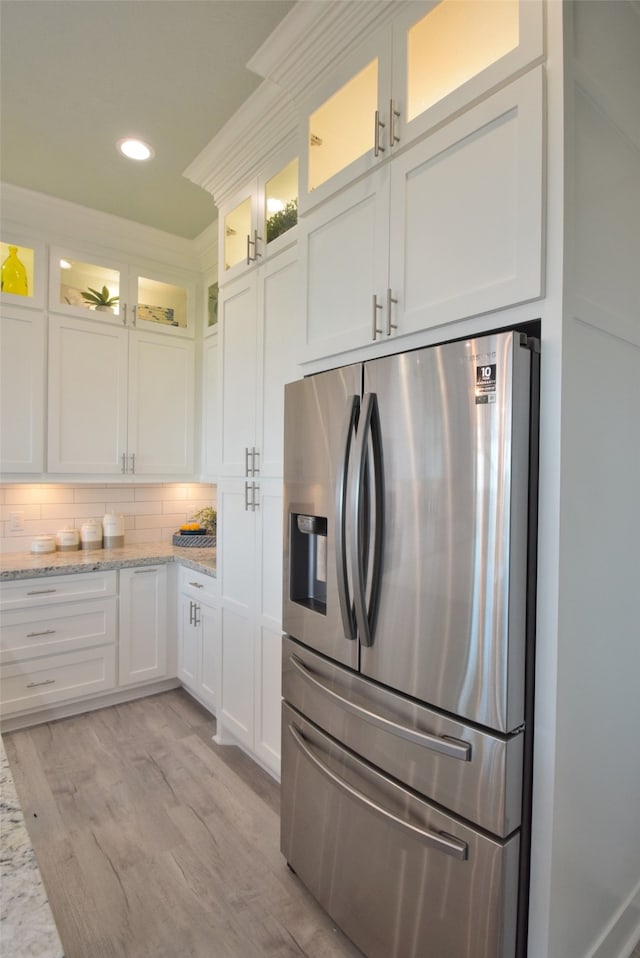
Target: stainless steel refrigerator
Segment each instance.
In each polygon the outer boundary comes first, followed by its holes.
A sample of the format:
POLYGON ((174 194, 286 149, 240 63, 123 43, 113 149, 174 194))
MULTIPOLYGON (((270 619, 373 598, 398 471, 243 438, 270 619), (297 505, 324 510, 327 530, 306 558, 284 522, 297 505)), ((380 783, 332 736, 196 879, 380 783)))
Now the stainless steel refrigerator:
POLYGON ((409 352, 325 372, 288 385, 285 392, 283 679, 281 849, 289 865, 338 925, 369 958, 511 958, 525 953, 530 797, 533 671, 537 396, 537 341, 516 330, 409 352))

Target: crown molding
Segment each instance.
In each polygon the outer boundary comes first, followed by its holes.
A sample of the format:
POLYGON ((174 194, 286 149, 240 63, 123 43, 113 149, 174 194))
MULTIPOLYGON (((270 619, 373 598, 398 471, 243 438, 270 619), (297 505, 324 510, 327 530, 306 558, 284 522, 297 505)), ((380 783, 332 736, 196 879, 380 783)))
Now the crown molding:
POLYGON ((106 213, 7 183, 2 183, 0 194, 3 232, 12 227, 26 230, 36 238, 48 244, 99 248, 111 253, 115 250, 128 257, 170 263, 176 267, 192 270, 199 268, 194 241, 106 213))
POLYGON ((183 175, 212 194, 216 205, 220 206, 243 185, 256 176, 260 170, 292 140, 297 128, 298 116, 293 102, 285 92, 270 81, 264 81, 234 114, 219 132, 184 171, 183 175))
POLYGON ((249 69, 287 91, 295 102, 303 101, 315 85, 342 60, 350 53, 351 49, 394 18, 409 4, 410 0, 300 0, 246 65, 249 69))

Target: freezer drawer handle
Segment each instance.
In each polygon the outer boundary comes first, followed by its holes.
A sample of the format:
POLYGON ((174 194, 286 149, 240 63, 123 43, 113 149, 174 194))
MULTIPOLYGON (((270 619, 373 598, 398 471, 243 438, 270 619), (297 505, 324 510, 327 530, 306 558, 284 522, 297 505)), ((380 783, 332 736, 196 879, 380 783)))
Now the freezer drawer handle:
POLYGON ((336 787, 367 806, 372 811, 378 814, 392 823, 411 833, 425 843, 444 853, 463 861, 468 860, 468 844, 444 833, 428 830, 412 824, 397 816, 339 777, 314 755, 297 728, 293 724, 289 724, 288 729, 294 740, 303 753, 319 772, 329 779, 336 787))
POLYGON ((444 736, 438 736, 412 729, 388 719, 350 701, 326 686, 310 673, 301 661, 294 655, 289 655, 289 662, 301 674, 303 678, 329 697, 338 702, 343 709, 361 718, 371 724, 398 737, 440 753, 448 757, 463 761, 471 761, 471 744, 444 736))

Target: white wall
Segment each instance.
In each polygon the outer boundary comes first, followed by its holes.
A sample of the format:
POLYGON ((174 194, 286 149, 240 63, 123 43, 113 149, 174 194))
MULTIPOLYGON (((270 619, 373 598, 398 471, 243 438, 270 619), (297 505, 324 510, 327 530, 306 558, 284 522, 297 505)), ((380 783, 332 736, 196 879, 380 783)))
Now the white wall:
POLYGON ((28 552, 34 536, 41 534, 54 534, 61 528, 80 528, 83 522, 90 518, 101 519, 105 512, 122 513, 125 517, 125 543, 169 543, 181 524, 202 508, 216 504, 216 485, 196 483, 120 484, 71 484, 5 483, 0 490, 0 553, 28 552), (24 523, 24 533, 12 534, 8 531, 11 512, 20 512, 24 523))
MULTIPOLYGON (((564 178, 565 214, 564 294, 562 332, 562 395, 556 669, 537 676, 550 679, 551 692, 541 687, 538 707, 546 697, 556 715, 551 735, 543 715, 537 752, 549 792, 542 798, 542 781, 535 784, 539 802, 534 808, 534 883, 530 958, 620 958, 629 954, 640 935, 640 619, 636 606, 640 590, 640 111, 640 7, 624 0, 583 0, 565 5, 566 143, 564 178)), ((547 666, 552 658, 549 636, 538 630, 547 666)))

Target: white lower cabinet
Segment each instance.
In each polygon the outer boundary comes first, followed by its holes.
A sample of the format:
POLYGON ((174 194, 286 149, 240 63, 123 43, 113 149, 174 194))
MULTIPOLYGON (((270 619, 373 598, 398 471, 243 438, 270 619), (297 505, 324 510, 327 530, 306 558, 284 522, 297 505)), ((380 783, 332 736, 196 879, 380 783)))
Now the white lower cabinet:
POLYGON ((215 712, 220 698, 220 611, 218 603, 216 579, 187 568, 180 568, 179 573, 178 667, 178 676, 185 688, 207 708, 215 712))
POLYGON ((119 635, 119 685, 127 685, 144 682, 165 677, 167 672, 167 570, 165 565, 121 569, 119 576, 120 580, 119 635))
POLYGON ((3 584, 0 590, 0 660, 2 667, 0 682, 0 713, 3 718, 19 715, 109 691, 116 687, 117 621, 116 572, 95 573, 81 575, 44 577, 3 584))
POLYGON ((218 541, 221 620, 221 700, 217 713, 219 742, 236 741, 257 758, 259 762, 276 776, 280 774, 280 712, 281 578, 282 506, 281 479, 264 479, 259 482, 229 478, 218 484, 218 541))

